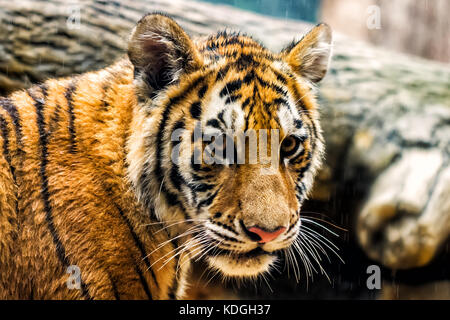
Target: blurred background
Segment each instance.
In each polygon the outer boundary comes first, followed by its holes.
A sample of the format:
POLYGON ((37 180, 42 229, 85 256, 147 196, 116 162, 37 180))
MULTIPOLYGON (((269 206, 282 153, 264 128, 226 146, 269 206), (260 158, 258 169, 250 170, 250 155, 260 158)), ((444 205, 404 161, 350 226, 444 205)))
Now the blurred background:
POLYGON ((277 51, 294 39, 299 39, 317 22, 327 22, 334 30, 334 52, 330 70, 319 87, 320 110, 327 149, 325 163, 317 178, 311 199, 305 203, 301 214, 314 222, 304 224, 315 232, 316 245, 311 244, 306 253, 312 266, 294 271, 292 263, 280 255, 279 271, 253 281, 225 281, 207 270, 201 262, 196 267, 190 297, 201 299, 242 298, 259 299, 450 299, 450 27, 449 22, 450 0, 232 0, 113 0, 0 0, 0 94, 6 94, 49 78, 67 76, 103 67, 124 56, 129 31, 144 13, 152 11, 166 11, 193 36, 209 34, 225 28, 243 31, 261 41, 270 49, 277 51))
POLYGON ((403 0, 399 1, 379 0, 203 0, 207 2, 230 5, 238 8, 276 17, 302 20, 313 23, 325 21, 335 30, 350 36, 355 39, 363 40, 383 47, 420 56, 426 58, 446 62, 450 62, 450 20, 448 16, 450 9, 450 2, 445 0, 403 0), (368 14, 375 14, 374 5, 380 9, 380 27, 367 28, 368 14))

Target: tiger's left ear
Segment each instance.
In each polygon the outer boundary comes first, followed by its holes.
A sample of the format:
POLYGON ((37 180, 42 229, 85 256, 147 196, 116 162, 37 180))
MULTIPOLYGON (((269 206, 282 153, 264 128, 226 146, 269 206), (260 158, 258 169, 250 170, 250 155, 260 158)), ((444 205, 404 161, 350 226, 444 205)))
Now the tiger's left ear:
POLYGON ((321 23, 315 27, 299 41, 290 45, 281 52, 282 57, 298 75, 313 82, 319 82, 325 75, 327 71, 331 55, 332 37, 332 32, 330 27, 326 23, 321 23))
POLYGON ((189 73, 201 68, 202 62, 197 49, 190 38, 180 26, 171 18, 162 14, 155 13, 146 15, 138 22, 131 35, 128 45, 128 55, 130 60, 133 64, 135 70, 134 74, 140 88, 140 94, 148 95, 152 95, 165 88, 170 84, 176 82, 182 74, 189 73))

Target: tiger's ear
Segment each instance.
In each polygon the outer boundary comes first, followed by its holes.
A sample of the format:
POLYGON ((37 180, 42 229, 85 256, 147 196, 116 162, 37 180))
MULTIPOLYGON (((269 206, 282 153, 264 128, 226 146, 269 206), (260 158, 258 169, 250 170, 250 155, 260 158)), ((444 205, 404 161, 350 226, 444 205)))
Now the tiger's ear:
POLYGON ((297 74, 313 82, 319 82, 325 75, 327 71, 331 55, 332 37, 332 32, 330 27, 326 24, 323 23, 316 26, 298 42, 292 44, 283 50, 281 54, 283 58, 297 74))
POLYGON ((190 37, 184 31, 173 19, 161 14, 148 14, 139 21, 132 32, 128 45, 128 56, 135 68, 134 75, 145 94, 154 94, 168 86, 171 83, 176 82, 183 73, 188 73, 196 70, 200 68, 202 64, 200 56, 190 37))

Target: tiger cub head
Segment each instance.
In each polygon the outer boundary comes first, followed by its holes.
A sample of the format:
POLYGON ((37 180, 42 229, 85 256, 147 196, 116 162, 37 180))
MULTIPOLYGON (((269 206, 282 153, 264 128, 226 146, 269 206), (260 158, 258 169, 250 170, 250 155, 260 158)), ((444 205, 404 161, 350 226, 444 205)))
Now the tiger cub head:
POLYGON ((289 45, 279 53, 273 53, 251 38, 240 34, 222 32, 206 38, 191 39, 175 21, 162 14, 150 14, 143 17, 132 32, 128 48, 128 56, 134 67, 134 81, 137 103, 128 153, 129 175, 138 197, 154 214, 157 219, 171 225, 171 236, 184 235, 190 239, 179 248, 191 252, 191 258, 201 257, 225 276, 250 277, 269 271, 277 259, 277 253, 295 244, 301 223, 300 217, 302 204, 312 186, 314 174, 320 165, 323 151, 323 142, 314 92, 314 84, 323 78, 328 68, 331 44, 331 29, 323 23, 315 27, 299 41, 289 45))

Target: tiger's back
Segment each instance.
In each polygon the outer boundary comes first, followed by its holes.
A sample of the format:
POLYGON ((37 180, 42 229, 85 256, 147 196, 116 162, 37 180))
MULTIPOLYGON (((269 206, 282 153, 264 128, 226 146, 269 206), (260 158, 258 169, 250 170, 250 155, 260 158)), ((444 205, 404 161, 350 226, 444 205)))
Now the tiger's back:
MULTIPOLYGON (((176 284, 171 263, 158 273, 158 264, 151 266, 158 256, 149 254, 168 237, 164 232, 153 235, 158 228, 153 225, 149 215, 143 213, 125 179, 125 158, 126 138, 130 125, 133 105, 132 68, 126 59, 109 68, 69 79, 52 80, 0 100, 0 117, 2 154, 0 158, 0 226, 2 236, 0 240, 0 298, 76 299, 81 298, 109 299, 120 298, 164 299, 176 296, 176 284), (73 278, 75 289, 69 283, 73 278)), ((174 248, 171 243, 157 252, 159 257, 174 248)))

